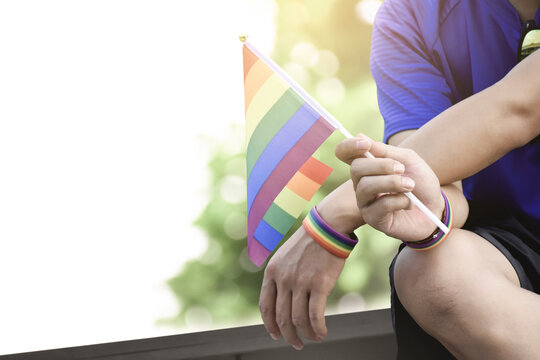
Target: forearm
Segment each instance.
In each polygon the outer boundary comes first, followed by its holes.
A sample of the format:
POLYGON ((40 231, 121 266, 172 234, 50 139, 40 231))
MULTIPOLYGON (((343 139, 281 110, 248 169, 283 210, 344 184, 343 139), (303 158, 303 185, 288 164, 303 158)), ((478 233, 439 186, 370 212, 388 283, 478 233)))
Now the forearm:
POLYGON ((430 121, 403 142, 400 146, 411 148, 421 155, 436 173, 443 185, 471 176, 494 162, 513 149, 523 146, 540 134, 540 77, 536 76, 540 67, 540 51, 530 56, 517 66, 500 81, 494 85, 464 100, 448 109, 430 121))
POLYGON ((317 206, 318 211, 322 218, 336 230, 344 234, 350 234, 359 227, 364 224, 361 214, 356 202, 356 198, 351 179, 348 180, 337 188, 323 199, 317 206))

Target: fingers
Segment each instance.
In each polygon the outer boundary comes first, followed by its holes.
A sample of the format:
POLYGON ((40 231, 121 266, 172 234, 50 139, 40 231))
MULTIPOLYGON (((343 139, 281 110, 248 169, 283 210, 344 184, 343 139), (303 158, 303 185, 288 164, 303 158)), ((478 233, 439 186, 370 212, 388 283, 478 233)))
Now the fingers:
MULTIPOLYGON (((381 142, 371 141, 371 145, 369 151, 374 157, 379 158, 390 158, 398 161, 404 164, 409 164, 419 159, 419 156, 413 150, 394 146, 385 144, 381 142)), ((363 135, 359 135, 358 138, 364 140, 365 136, 363 135)))
POLYGON ((309 301, 309 313, 308 313, 311 326, 317 336, 319 341, 326 337, 328 332, 325 323, 325 319, 324 315, 326 303, 327 296, 321 292, 315 291, 310 294, 309 301))
POLYGON ((418 158, 418 155, 413 151, 409 149, 388 145, 381 142, 377 142, 362 134, 352 139, 347 139, 338 144, 335 153, 340 160, 350 165, 355 159, 364 157, 364 154, 368 151, 377 158, 390 158, 399 161, 403 163, 407 163, 418 158))
POLYGON ((403 194, 387 194, 380 197, 370 205, 366 209, 367 222, 371 224, 375 224, 382 219, 384 219, 387 215, 400 210, 407 210, 411 208, 412 202, 403 194))
POLYGON ((284 289, 278 289, 276 304, 276 320, 282 335, 283 335, 284 339, 296 349, 299 350, 303 348, 303 343, 297 334, 296 329, 293 324, 291 320, 292 297, 292 293, 284 289))
POLYGON ((411 191, 414 189, 415 183, 411 178, 399 175, 382 175, 378 176, 365 176, 360 179, 356 188, 356 197, 359 208, 364 208, 380 197, 380 194, 395 193, 401 193, 411 191))
POLYGON ((358 139, 360 138, 347 139, 341 142, 337 145, 335 153, 336 157, 342 161, 350 165, 353 160, 360 157, 363 157, 365 153, 369 151, 371 146, 372 140, 366 137, 366 138, 358 139))
POLYGON ((279 338, 280 334, 279 326, 276 321, 276 299, 277 293, 276 286, 275 282, 271 280, 267 280, 267 276, 265 276, 261 290, 259 305, 261 316, 265 327, 267 331, 275 341, 279 338))
POLYGON ((306 291, 295 291, 293 295, 292 302, 292 322, 296 329, 300 331, 305 337, 311 340, 319 340, 312 327, 309 318, 309 313, 308 309, 309 295, 306 291))
POLYGON ((379 158, 372 159, 362 158, 358 158, 353 160, 350 167, 350 172, 354 187, 356 188, 360 179, 365 176, 382 175, 403 174, 405 170, 404 165, 397 161, 391 159, 379 158))

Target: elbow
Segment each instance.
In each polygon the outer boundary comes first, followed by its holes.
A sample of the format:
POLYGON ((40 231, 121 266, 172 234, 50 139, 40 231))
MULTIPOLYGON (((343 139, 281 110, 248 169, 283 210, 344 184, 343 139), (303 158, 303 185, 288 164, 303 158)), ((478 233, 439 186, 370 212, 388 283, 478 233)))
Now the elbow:
POLYGON ((529 75, 533 69, 536 72, 540 63, 540 54, 535 58, 524 61, 522 65, 516 67, 504 78, 498 83, 494 85, 497 98, 503 106, 502 110, 506 112, 506 129, 509 140, 514 148, 520 147, 525 145, 540 135, 540 81, 535 77, 531 78, 529 75))
MULTIPOLYGON (((514 149, 516 148, 524 146, 540 135, 540 102, 536 99, 531 99, 523 98, 512 102, 509 106, 509 117, 511 128, 511 130, 508 135, 514 149)), ((527 97, 531 97, 529 94, 527 97)))
POLYGON ((506 126, 500 127, 506 134, 502 134, 512 149, 518 148, 526 145, 540 134, 540 103, 537 91, 528 91, 529 89, 525 89, 513 92, 510 96, 507 91, 499 91, 499 97, 506 106, 504 106, 506 126))

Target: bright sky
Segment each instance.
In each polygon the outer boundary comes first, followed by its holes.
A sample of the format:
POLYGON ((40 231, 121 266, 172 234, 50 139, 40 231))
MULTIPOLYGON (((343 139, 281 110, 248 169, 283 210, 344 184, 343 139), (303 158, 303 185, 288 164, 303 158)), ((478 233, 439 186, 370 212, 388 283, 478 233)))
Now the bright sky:
POLYGON ((176 301, 163 282, 178 272, 183 262, 205 251, 206 242, 203 235, 190 225, 206 203, 208 149, 199 136, 204 135, 221 141, 232 123, 243 121, 243 101, 240 33, 246 31, 262 52, 269 53, 273 45, 275 9, 271 0, 239 0, 171 1, 137 0, 51 1, 9 0, 0 4, 0 354, 157 336, 179 331, 155 327, 155 319, 176 314, 176 301))

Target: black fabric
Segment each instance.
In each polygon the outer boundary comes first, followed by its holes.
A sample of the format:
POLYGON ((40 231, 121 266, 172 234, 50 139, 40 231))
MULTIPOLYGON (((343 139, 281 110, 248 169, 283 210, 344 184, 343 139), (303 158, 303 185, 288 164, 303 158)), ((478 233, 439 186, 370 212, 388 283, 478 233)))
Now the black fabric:
MULTIPOLYGON (((485 205, 478 203, 469 202, 469 217, 463 228, 471 231, 483 237, 501 251, 515 269, 520 281, 521 287, 540 294, 540 239, 533 235, 523 224, 520 220, 503 209, 492 205, 485 205)), ((397 254, 389 268, 391 291, 392 320, 396 334, 398 346, 397 360, 404 360, 413 359, 417 360, 428 359, 435 359, 442 360, 455 358, 438 341, 421 329, 407 312, 401 303, 396 293, 394 285, 394 268, 397 254)), ((405 247, 401 244, 398 253, 405 247)))

